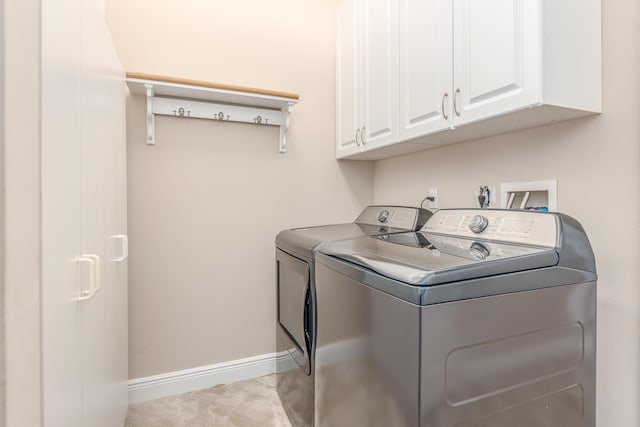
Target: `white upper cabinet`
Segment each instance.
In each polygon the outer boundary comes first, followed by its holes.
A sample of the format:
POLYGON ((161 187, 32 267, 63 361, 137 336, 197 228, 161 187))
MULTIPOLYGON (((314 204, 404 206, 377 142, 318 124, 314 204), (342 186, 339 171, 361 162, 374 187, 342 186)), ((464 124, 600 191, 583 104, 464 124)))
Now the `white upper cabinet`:
POLYGON ((336 40, 336 65, 337 69, 336 78, 337 95, 336 100, 336 127, 337 139, 336 152, 338 157, 345 156, 360 152, 360 140, 355 138, 360 131, 360 102, 361 96, 359 88, 360 83, 359 66, 359 45, 360 39, 357 26, 359 14, 358 2, 354 0, 346 0, 341 6, 338 12, 336 40))
POLYGON ((462 124, 501 114, 534 104, 539 100, 539 72, 540 64, 538 30, 540 23, 539 11, 540 5, 537 1, 525 0, 453 0, 454 21, 453 42, 454 85, 452 91, 453 121, 462 124))
POLYGON ((357 153, 397 142, 397 93, 398 89, 397 74, 397 0, 346 0, 339 10, 337 28, 337 139, 336 152, 338 158, 349 156, 357 153))
POLYGON ((370 149, 397 142, 398 137, 397 128, 397 102, 398 98, 397 49, 398 37, 397 0, 366 0, 362 2, 363 8, 363 67, 362 71, 364 91, 363 96, 363 128, 361 132, 363 139, 363 149, 370 149))
MULTIPOLYGON (((388 132, 383 144, 357 147, 361 141, 352 136, 355 150, 341 152, 339 139, 337 157, 367 160, 381 159, 444 145, 580 117, 601 112, 601 0, 398 0, 397 26, 390 24, 370 27, 365 40, 375 40, 374 31, 381 31, 378 37, 393 40, 394 36, 386 31, 396 28, 398 57, 395 63, 393 53, 377 55, 375 67, 384 69, 381 63, 387 60, 387 70, 398 70, 397 92, 389 91, 389 97, 378 97, 378 102, 389 102, 382 105, 356 91, 356 110, 359 102, 380 110, 397 105, 397 132, 388 132)), ((382 88, 382 79, 378 78, 370 84, 382 88)), ((338 83, 338 101, 344 96, 338 83)), ((376 4, 381 9, 384 1, 368 1, 376 4)), ((343 119, 338 105, 338 123, 343 119)), ((357 130, 363 120, 355 119, 357 130)), ((357 52, 354 56, 356 63, 362 53, 357 52)), ((364 136, 370 137, 368 128, 364 136)))
POLYGON ((399 0, 399 35, 400 39, 399 50, 400 77, 399 124, 400 140, 406 140, 444 129, 449 127, 451 93, 453 84, 452 43, 452 11, 447 0, 399 0))

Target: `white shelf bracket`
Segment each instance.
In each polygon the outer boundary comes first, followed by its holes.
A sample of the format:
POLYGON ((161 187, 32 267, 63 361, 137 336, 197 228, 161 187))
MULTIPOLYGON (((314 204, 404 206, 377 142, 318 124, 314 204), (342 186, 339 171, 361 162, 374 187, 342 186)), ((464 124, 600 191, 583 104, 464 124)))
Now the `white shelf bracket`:
POLYGON ((280 127, 280 138, 279 153, 285 153, 287 144, 287 137, 290 121, 290 111, 293 104, 289 102, 289 105, 281 110, 282 112, 282 123, 280 127))
POLYGON ((155 127, 153 107, 154 91, 154 85, 150 84, 144 84, 146 90, 147 102, 147 138, 146 143, 149 145, 155 145, 155 138, 154 131, 155 127))
POLYGON ((299 95, 293 94, 209 83, 166 77, 166 81, 159 76, 141 75, 137 73, 127 73, 127 83, 132 94, 146 95, 147 122, 146 137, 146 145, 155 145, 155 116, 161 115, 179 118, 193 118, 271 126, 280 127, 279 152, 286 153, 287 137, 290 121, 290 110, 299 100, 299 95), (154 77, 149 79, 144 77, 154 77))

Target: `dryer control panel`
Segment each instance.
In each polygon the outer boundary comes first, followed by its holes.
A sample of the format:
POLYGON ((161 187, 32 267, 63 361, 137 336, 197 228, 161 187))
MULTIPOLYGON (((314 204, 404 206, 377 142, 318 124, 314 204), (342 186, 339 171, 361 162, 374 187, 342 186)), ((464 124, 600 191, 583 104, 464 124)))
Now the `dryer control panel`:
POLYGON ((541 212, 481 209, 470 209, 450 210, 444 209, 438 211, 430 218, 421 230, 426 232, 489 240, 495 240, 519 244, 553 247, 557 246, 558 228, 558 223, 555 215, 541 212))
POLYGON ((420 229, 429 216, 431 216, 431 212, 427 210, 418 208, 399 206, 367 206, 361 213, 355 221, 356 224, 383 226, 411 231, 420 229))

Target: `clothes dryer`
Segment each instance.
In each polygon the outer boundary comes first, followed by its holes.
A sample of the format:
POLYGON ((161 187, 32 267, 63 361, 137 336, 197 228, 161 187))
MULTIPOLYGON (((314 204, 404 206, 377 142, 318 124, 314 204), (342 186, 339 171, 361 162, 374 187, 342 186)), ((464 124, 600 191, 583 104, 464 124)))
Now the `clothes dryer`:
POLYGON ((294 427, 309 427, 313 425, 314 413, 314 363, 316 315, 315 310, 315 254, 321 243, 365 236, 387 236, 397 233, 420 229, 431 215, 430 211, 418 208, 397 206, 370 206, 365 208, 353 223, 337 224, 285 230, 279 233, 276 238, 277 288, 277 307, 276 342, 278 355, 277 364, 277 391, 290 420, 294 427))

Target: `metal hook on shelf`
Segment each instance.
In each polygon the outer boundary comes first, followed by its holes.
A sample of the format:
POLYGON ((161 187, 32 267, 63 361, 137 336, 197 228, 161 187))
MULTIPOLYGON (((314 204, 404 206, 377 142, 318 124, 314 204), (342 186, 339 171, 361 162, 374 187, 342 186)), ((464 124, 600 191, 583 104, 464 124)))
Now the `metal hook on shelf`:
POLYGON ((221 111, 216 114, 213 115, 213 119, 216 120, 227 120, 227 122, 230 118, 230 115, 225 115, 224 112, 221 111))
POLYGON ((185 117, 190 117, 191 110, 186 110, 182 107, 181 107, 177 110, 172 110, 174 114, 174 116, 185 117))

